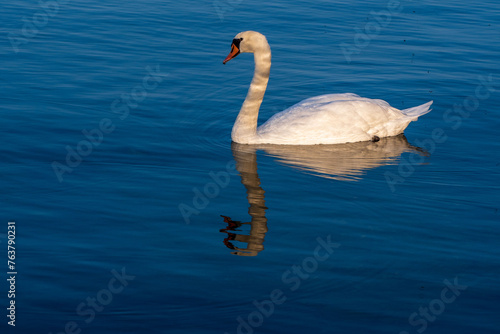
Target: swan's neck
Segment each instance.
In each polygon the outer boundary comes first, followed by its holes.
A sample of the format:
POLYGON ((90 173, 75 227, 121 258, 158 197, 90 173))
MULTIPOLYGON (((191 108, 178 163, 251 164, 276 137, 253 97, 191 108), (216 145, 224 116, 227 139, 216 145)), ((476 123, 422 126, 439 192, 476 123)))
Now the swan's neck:
POLYGON ((262 103, 269 79, 271 63, 271 51, 268 44, 267 47, 254 53, 255 67, 254 75, 245 100, 238 115, 232 130, 232 139, 234 142, 248 144, 257 136, 257 125, 258 115, 261 103, 262 103))

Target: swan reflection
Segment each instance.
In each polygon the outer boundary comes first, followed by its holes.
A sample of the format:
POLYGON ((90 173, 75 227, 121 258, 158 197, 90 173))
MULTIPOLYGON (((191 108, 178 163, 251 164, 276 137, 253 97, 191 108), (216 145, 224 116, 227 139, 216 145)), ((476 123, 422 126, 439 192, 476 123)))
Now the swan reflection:
POLYGON ((279 162, 307 173, 312 173, 322 177, 338 180, 347 181, 354 181, 361 180, 361 176, 368 170, 385 165, 397 164, 401 154, 407 152, 416 152, 426 154, 423 150, 410 144, 404 135, 382 138, 376 142, 369 141, 353 143, 330 145, 296 146, 274 145, 261 145, 252 147, 263 150, 269 155, 276 158, 279 162))
POLYGON ((382 138, 377 142, 364 142, 330 145, 299 146, 281 145, 248 145, 232 143, 232 151, 241 180, 246 189, 249 206, 250 222, 243 223, 226 216, 222 216, 227 227, 219 231, 228 234, 223 243, 228 247, 233 250, 232 254, 243 256, 255 256, 264 249, 263 243, 267 230, 267 223, 264 191, 260 185, 260 180, 258 174, 256 150, 262 150, 268 155, 276 158, 279 162, 299 170, 326 178, 344 181, 358 181, 370 169, 391 164, 397 164, 402 153, 411 152, 423 155, 429 155, 423 149, 411 145, 403 134, 395 137, 382 138), (248 235, 235 233, 241 231, 247 224, 251 227, 248 235), (246 247, 236 247, 235 242, 246 243, 246 247))
POLYGON ((265 235, 267 231, 267 219, 264 214, 267 208, 265 205, 264 191, 260 185, 260 181, 257 170, 257 161, 256 148, 252 146, 237 144, 233 142, 232 147, 233 156, 236 162, 236 168, 240 175, 242 183, 246 189, 249 206, 248 212, 251 217, 251 221, 246 223, 233 220, 229 217, 223 216, 225 223, 229 225, 220 231, 229 235, 224 239, 224 243, 229 249, 236 250, 231 254, 243 256, 255 256, 264 249, 263 243, 265 235), (237 234, 232 232, 238 231, 242 225, 250 225, 250 230, 249 235, 237 234), (237 241, 248 245, 244 248, 240 248, 234 245, 233 241, 237 241))

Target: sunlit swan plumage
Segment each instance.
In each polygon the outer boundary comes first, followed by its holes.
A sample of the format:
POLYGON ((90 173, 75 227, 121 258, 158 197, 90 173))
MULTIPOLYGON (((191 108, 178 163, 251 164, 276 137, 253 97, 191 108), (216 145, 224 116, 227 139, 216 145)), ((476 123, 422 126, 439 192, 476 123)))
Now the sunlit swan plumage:
POLYGON ((270 72, 271 62, 271 50, 265 36, 255 31, 247 31, 237 34, 233 40, 230 53, 224 61, 224 65, 240 53, 254 53, 255 69, 253 79, 244 102, 233 127, 231 137, 234 142, 242 144, 275 144, 298 145, 332 144, 367 141, 401 134, 411 121, 415 121, 420 116, 429 112, 432 101, 416 107, 403 110, 398 110, 382 100, 363 98, 353 93, 323 95, 310 98, 298 103, 287 109, 273 116, 266 122, 257 128, 258 113, 266 90, 270 72))

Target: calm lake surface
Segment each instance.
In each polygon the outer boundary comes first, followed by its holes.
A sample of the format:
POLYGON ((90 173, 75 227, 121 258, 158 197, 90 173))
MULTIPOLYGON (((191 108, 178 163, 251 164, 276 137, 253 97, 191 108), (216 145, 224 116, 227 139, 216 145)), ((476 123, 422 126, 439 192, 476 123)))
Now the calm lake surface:
POLYGON ((0 83, 3 93, 0 105, 1 209, 0 233, 2 333, 452 333, 499 333, 500 118, 500 4, 496 1, 467 2, 459 1, 197 1, 32 1, 20 0, 1 4, 0 83), (230 131, 253 74, 253 57, 245 53, 223 66, 233 36, 244 30, 258 30, 267 36, 274 54, 271 77, 259 118, 260 124, 274 114, 308 97, 328 93, 351 93, 385 100, 401 110, 434 100, 433 111, 410 125, 404 135, 376 142, 308 147, 250 146, 231 144, 230 131), (15 298, 8 297, 7 237, 8 221, 15 221, 15 298), (15 300, 15 327, 8 324, 8 306, 15 300))

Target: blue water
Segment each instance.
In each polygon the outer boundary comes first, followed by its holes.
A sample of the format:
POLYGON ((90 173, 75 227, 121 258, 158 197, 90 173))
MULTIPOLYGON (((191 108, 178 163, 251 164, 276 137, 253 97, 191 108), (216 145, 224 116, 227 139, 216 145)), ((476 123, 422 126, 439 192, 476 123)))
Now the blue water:
POLYGON ((499 333, 499 270, 500 82, 500 6, 497 1, 466 2, 460 1, 226 1, 60 1, 17 1, 1 4, 0 75, 1 197, 0 244, 2 262, 0 291, 1 333, 499 333), (253 57, 244 54, 222 66, 233 36, 246 29, 265 33, 273 50, 271 77, 259 121, 308 97, 328 93, 352 93, 385 100, 399 109, 434 101, 433 111, 410 125, 402 136, 377 142, 307 148, 231 146, 230 131, 253 74, 253 57), (8 326, 7 244, 7 221, 16 221, 16 327, 8 326))

